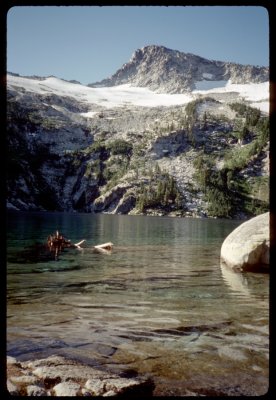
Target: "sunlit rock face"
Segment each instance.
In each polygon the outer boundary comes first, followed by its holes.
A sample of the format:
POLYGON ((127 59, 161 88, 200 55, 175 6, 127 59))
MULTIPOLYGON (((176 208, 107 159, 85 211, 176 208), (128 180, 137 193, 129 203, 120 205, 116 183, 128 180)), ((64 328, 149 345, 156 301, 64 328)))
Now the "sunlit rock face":
POLYGON ((267 269, 269 265, 269 246, 270 242, 269 235, 269 213, 265 213, 251 219, 243 223, 234 230, 225 240, 222 245, 221 252, 221 260, 230 267, 235 270, 242 270, 240 271, 267 269))
POLYGON ((220 61, 209 60, 199 56, 170 49, 163 46, 150 45, 142 48, 135 51, 130 61, 126 63, 114 74, 110 77, 102 81, 88 85, 94 87, 113 86, 125 84, 131 84, 132 86, 145 87, 149 88, 160 93, 183 93, 197 88, 197 82, 206 81, 225 82, 230 81, 239 84, 264 82, 269 80, 268 71, 268 67, 260 67, 220 61))

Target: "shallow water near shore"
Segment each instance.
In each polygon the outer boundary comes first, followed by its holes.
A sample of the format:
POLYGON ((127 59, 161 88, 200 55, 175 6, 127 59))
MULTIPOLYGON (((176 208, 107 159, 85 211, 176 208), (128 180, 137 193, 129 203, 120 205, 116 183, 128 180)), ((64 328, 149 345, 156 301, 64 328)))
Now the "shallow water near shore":
POLYGON ((128 375, 140 374, 153 377, 156 387, 154 395, 172 395, 207 394, 220 396, 225 395, 263 395, 268 389, 269 335, 269 274, 238 274, 220 266, 220 248, 224 238, 242 221, 135 216, 100 215, 86 214, 9 212, 7 220, 7 354, 22 360, 40 358, 53 354, 63 355, 101 368, 128 375), (57 229, 74 242, 86 239, 83 250, 71 249, 61 253, 58 260, 24 260, 24 249, 37 243, 43 243, 49 234, 57 229), (110 241, 115 244, 112 253, 98 254, 93 252, 92 246, 110 241))

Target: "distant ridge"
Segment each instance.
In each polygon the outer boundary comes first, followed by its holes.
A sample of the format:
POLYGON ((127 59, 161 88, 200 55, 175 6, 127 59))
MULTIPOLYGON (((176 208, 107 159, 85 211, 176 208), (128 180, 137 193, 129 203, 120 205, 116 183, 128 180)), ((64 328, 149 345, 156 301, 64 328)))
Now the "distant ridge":
POLYGON ((7 70, 7 75, 13 76, 15 77, 26 78, 26 79, 42 81, 52 77, 52 78, 56 78, 61 80, 65 82, 73 83, 81 85, 81 84, 79 81, 75 80, 68 80, 61 78, 57 78, 57 77, 53 75, 47 76, 45 77, 44 75, 43 77, 35 75, 25 76, 27 75, 20 75, 20 74, 8 71, 7 70))

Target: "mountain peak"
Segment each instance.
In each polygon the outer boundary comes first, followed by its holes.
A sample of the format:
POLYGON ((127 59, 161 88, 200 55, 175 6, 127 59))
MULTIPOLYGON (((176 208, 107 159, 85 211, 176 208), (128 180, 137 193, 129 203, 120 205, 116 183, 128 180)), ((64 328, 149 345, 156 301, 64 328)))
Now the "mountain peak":
POLYGON ((267 67, 260 67, 220 61, 209 60, 193 54, 170 49, 164 46, 154 45, 148 45, 135 51, 130 60, 126 63, 114 74, 109 78, 87 85, 91 87, 114 86, 125 84, 130 84, 131 86, 146 87, 156 92, 177 93, 184 93, 192 90, 196 88, 196 83, 204 80, 223 81, 231 80, 232 83, 255 83, 264 82, 269 80, 267 67))

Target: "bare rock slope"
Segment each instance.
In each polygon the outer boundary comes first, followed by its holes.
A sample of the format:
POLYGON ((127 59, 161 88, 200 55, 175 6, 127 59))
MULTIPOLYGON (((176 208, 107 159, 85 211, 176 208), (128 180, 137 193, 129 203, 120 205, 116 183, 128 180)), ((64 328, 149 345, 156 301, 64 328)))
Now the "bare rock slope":
POLYGON ((248 65, 243 65, 235 63, 209 60, 199 56, 170 49, 163 46, 150 45, 142 48, 135 51, 130 61, 126 63, 114 74, 110 77, 99 82, 89 84, 90 87, 103 87, 130 84, 133 86, 146 87, 158 92, 173 93, 183 93, 195 89, 195 83, 203 80, 218 81, 226 81, 231 80, 232 83, 257 83, 264 82, 269 80, 267 67, 260 67, 248 65))

